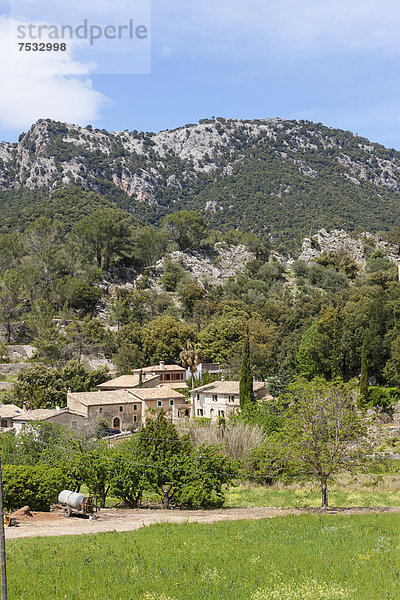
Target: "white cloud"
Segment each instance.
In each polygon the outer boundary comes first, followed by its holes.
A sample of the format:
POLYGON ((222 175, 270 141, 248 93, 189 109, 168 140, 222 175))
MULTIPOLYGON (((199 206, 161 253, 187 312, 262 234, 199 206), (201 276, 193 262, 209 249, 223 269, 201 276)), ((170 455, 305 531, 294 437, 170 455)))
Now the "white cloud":
POLYGON ((10 49, 9 25, 16 25, 3 15, 0 19, 0 82, 2 92, 0 96, 0 126, 6 129, 25 129, 40 118, 49 118, 79 124, 85 124, 99 119, 103 108, 108 101, 104 95, 94 89, 90 76, 95 65, 80 62, 74 59, 70 51, 48 53, 44 55, 37 53, 20 53, 16 57, 16 62, 9 62, 10 55, 16 47, 16 41, 12 40, 10 49), (31 68, 31 61, 35 61, 35 68, 31 68))

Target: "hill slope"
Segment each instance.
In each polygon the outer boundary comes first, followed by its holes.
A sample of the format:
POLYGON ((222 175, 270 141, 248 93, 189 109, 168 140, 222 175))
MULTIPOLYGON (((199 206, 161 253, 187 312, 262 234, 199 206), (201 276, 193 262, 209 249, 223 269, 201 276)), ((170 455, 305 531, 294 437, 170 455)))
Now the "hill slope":
MULTIPOLYGON (((273 119, 250 121, 215 119, 161 133, 121 132, 112 133, 41 119, 14 144, 0 143, 0 218, 9 226, 42 214, 48 197, 61 187, 76 185, 73 191, 79 210, 76 218, 85 211, 87 196, 78 191, 95 192, 101 197, 91 194, 89 204, 116 203, 123 208, 132 210, 146 221, 157 222, 167 213, 186 208, 204 211, 211 225, 223 228, 240 228, 288 240, 299 234, 308 235, 323 227, 336 227, 351 230, 358 226, 371 231, 390 229, 400 218, 400 154, 345 131, 330 129, 320 124, 273 119)), ((74 210, 69 206, 70 216, 74 220, 74 210)))

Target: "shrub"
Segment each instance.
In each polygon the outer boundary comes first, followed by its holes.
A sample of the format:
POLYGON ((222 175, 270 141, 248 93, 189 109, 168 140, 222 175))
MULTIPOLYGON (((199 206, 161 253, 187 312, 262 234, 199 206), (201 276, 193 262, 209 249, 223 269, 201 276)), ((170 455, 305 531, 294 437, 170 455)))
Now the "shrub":
POLYGON ((385 410, 389 409, 395 405, 400 399, 400 392, 399 388, 372 387, 370 387, 368 393, 368 402, 369 406, 385 410))
POLYGON ((67 477, 60 469, 54 468, 50 468, 44 465, 36 466, 5 465, 3 468, 3 483, 4 505, 8 510, 21 508, 23 506, 28 505, 31 510, 42 511, 48 511, 51 504, 57 501, 58 495, 67 485, 67 477))

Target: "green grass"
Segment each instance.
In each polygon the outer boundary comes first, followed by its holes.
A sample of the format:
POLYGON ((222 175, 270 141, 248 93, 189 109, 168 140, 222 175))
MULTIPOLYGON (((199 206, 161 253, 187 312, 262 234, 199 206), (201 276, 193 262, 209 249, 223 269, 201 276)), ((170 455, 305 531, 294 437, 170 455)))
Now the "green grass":
MULTIPOLYGON (((317 487, 311 489, 307 487, 297 487, 282 489, 265 487, 237 486, 225 491, 225 507, 309 507, 321 507, 321 493, 317 487)), ((353 488, 346 490, 334 486, 328 497, 330 507, 371 507, 390 506, 395 507, 400 506, 400 492, 393 490, 380 490, 353 488)))
POLYGON ((313 600, 391 600, 400 598, 400 515, 376 514, 348 516, 306 515, 255 521, 223 522, 211 525, 190 524, 180 525, 157 525, 126 533, 109 533, 77 537, 22 539, 7 542, 9 600, 71 600, 83 598, 87 600, 313 600))

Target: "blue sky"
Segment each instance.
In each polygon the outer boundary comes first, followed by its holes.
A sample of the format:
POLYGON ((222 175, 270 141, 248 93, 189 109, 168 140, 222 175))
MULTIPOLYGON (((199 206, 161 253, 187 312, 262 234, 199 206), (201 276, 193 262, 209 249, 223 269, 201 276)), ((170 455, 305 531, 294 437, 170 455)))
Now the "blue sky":
MULTIPOLYGON (((0 63, 0 139, 13 140, 41 116, 83 124, 91 123, 98 128, 156 131, 196 122, 203 117, 258 118, 279 116, 292 119, 306 119, 349 130, 391 147, 400 148, 400 3, 396 0, 246 0, 152 0, 152 65, 150 74, 98 75, 94 66, 87 65, 76 48, 71 56, 72 74, 62 75, 55 70, 45 75, 7 73, 7 65, 0 63)), ((135 4, 131 0, 112 0, 121 16, 135 4)), ((0 42, 5 40, 5 17, 0 25, 0 42)), ((35 6, 46 6, 45 0, 35 0, 35 6)))

